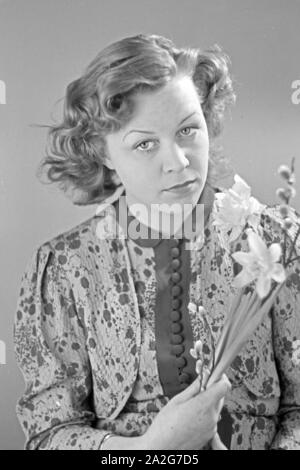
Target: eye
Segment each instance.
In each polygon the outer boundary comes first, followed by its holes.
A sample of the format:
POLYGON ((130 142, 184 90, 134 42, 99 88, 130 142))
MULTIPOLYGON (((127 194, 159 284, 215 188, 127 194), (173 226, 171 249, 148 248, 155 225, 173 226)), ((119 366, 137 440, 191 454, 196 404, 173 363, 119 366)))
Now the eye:
POLYGON ((198 127, 194 126, 189 126, 184 128, 179 132, 183 133, 184 136, 189 136, 195 134, 193 133, 194 134, 191 133, 192 129, 199 129, 198 127), (185 132, 186 131, 188 132, 185 132))
POLYGON ((144 141, 140 142, 136 147, 135 145, 135 149, 140 150, 143 152, 149 152, 153 150, 154 143, 154 141, 148 140, 146 141, 144 141), (149 144, 153 144, 152 146, 149 146, 149 144))

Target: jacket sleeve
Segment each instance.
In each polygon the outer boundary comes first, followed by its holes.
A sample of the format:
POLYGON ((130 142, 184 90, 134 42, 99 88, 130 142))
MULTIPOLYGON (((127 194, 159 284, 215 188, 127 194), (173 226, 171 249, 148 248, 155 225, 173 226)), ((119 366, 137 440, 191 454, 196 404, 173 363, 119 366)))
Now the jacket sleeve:
MULTIPOLYGON (((278 413, 279 423, 277 434, 271 446, 271 449, 282 449, 291 450, 300 449, 300 259, 297 259, 286 271, 288 278, 276 300, 273 309, 273 335, 275 358, 279 376, 281 390, 280 405, 278 413)), ((293 225, 288 234, 294 238, 300 223, 300 218, 294 210, 293 215, 293 225)), ((298 237, 293 258, 300 256, 300 237, 298 237)), ((288 238, 289 253, 291 246, 291 239, 288 238)), ((280 239, 274 241, 280 241, 280 239)))
POLYGON ((91 427, 95 418, 90 402, 91 398, 92 380, 89 359, 85 344, 85 333, 84 326, 79 318, 67 274, 63 267, 64 259, 55 256, 50 244, 45 244, 37 250, 27 267, 22 279, 19 299, 14 328, 15 356, 25 381, 25 391, 17 404, 17 415, 26 437, 25 449, 30 450, 38 449, 57 450, 97 450, 106 431, 91 427))

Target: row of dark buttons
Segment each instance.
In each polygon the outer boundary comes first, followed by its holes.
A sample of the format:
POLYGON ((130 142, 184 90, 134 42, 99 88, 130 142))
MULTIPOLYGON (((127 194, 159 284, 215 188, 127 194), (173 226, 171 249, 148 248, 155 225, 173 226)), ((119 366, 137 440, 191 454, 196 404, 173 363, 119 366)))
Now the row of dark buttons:
POLYGON ((178 284, 182 278, 181 274, 177 271, 181 265, 180 257, 179 240, 174 239, 172 241, 170 253, 172 258, 171 265, 172 269, 172 273, 170 277, 170 285, 172 300, 172 310, 170 314, 170 317, 172 321, 171 328, 171 351, 175 358, 176 365, 179 370, 178 378, 181 385, 185 387, 188 385, 190 377, 189 374, 181 371, 187 364, 186 358, 182 356, 185 349, 183 344, 184 340, 183 335, 179 334, 183 331, 183 326, 180 322, 182 316, 180 309, 182 303, 179 297, 182 293, 182 287, 178 284))

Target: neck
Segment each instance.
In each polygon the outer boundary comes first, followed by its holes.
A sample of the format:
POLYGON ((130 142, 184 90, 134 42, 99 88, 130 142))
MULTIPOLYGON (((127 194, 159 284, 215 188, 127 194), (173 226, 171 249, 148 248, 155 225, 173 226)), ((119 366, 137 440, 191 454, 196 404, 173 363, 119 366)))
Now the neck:
POLYGON ((147 205, 137 200, 130 194, 126 194, 124 203, 126 204, 130 214, 142 224, 142 225, 151 230, 151 238, 172 238, 170 237, 192 239, 200 233, 207 221, 214 199, 214 191, 212 187, 206 183, 202 192, 196 204, 175 205, 161 204, 153 204, 147 205))

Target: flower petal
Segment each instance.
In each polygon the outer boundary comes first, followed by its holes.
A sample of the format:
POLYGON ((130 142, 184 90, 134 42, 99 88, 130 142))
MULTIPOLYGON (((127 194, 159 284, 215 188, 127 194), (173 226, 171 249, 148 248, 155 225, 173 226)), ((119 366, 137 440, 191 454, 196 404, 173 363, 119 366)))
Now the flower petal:
MULTIPOLYGON (((205 308, 203 307, 205 306, 199 305, 198 308, 198 312, 200 315, 204 315, 206 312, 205 308)), ((201 348, 202 347, 202 343, 201 340, 198 340, 196 344, 198 343, 201 344, 201 348)))
POLYGON ((201 340, 197 340, 199 341, 196 341, 195 345, 194 345, 196 353, 198 356, 202 354, 202 352, 203 344, 201 340))
POLYGON ((257 213, 255 214, 257 214, 261 212, 264 207, 266 207, 266 206, 260 203, 256 198, 252 197, 250 197, 249 202, 249 209, 251 214, 257 213))
POLYGON ((252 264, 253 260, 253 255, 251 254, 252 253, 239 251, 234 253, 233 252, 232 256, 238 263, 244 266, 248 266, 252 264))
POLYGON ((189 350, 191 356, 195 359, 197 359, 197 355, 195 349, 193 348, 191 348, 190 351, 189 350))
POLYGON ((194 313, 198 312, 197 311, 197 307, 193 302, 189 302, 188 306, 188 310, 189 310, 194 313))
POLYGON ((229 243, 234 241, 238 238, 242 231, 243 227, 241 226, 237 226, 233 227, 232 231, 229 237, 229 243))
POLYGON ((256 278, 255 274, 252 272, 246 271, 248 270, 244 269, 233 279, 232 285, 237 288, 241 288, 248 284, 256 278))
POLYGON ((268 251, 268 249, 263 239, 257 234, 251 230, 247 230, 248 236, 248 241, 251 252, 257 257, 264 260, 268 260, 269 256, 268 251))
POLYGON ((249 185, 237 174, 236 175, 235 173, 234 178, 235 183, 232 188, 233 190, 234 191, 244 198, 249 198, 251 193, 251 189, 249 185))
POLYGON ((201 360, 197 360, 196 362, 196 366, 195 369, 197 374, 200 375, 202 372, 202 366, 203 368, 202 362, 201 360))
POLYGON ((271 276, 276 282, 281 283, 285 281, 286 277, 286 273, 284 268, 281 264, 277 263, 275 263, 272 270, 271 276))
POLYGON ((272 262, 275 262, 279 260, 282 252, 281 247, 282 246, 278 243, 274 243, 269 247, 269 251, 271 258, 272 262))
POLYGON ((261 275, 258 279, 256 283, 256 289, 258 296, 262 299, 269 293, 271 286, 271 280, 269 277, 261 275))

